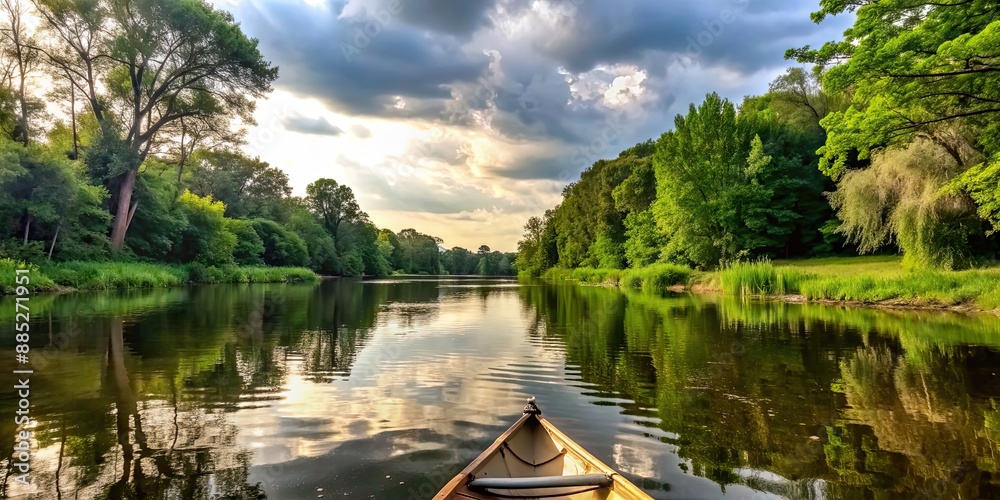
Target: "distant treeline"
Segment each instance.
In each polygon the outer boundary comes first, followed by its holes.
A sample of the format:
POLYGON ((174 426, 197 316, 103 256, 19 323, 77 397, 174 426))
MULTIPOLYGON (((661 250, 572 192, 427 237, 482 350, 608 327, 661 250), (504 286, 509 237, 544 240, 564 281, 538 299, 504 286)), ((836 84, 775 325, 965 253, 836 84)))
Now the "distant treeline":
POLYGON ((813 64, 811 68, 792 68, 774 81, 766 95, 747 97, 738 105, 713 94, 675 119, 673 130, 624 151, 615 159, 597 161, 564 190, 561 204, 527 222, 516 265, 523 272, 536 275, 552 267, 628 268, 664 262, 711 268, 762 257, 787 258, 833 254, 902 253, 906 268, 959 269, 993 262, 1000 243, 1000 121, 1000 26, 994 2, 971 1, 948 3, 825 2, 813 20, 855 10, 856 22, 842 41, 787 51, 786 57, 813 64))
POLYGON ((231 15, 202 1, 140 0, 130 9, 112 0, 81 2, 33 2, 13 0, 0 4, 0 237, 0 257, 24 262, 125 260, 198 265, 219 268, 234 266, 302 266, 327 275, 386 275, 392 273, 513 274, 514 255, 491 251, 484 246, 474 253, 458 247, 442 252, 439 239, 408 228, 398 233, 375 227, 358 205, 351 189, 331 179, 319 179, 308 187, 306 197, 294 197, 285 172, 238 152, 246 130, 232 128, 233 120, 253 124, 254 100, 269 93, 278 71, 258 52, 257 41, 246 37, 231 15), (54 83, 53 91, 44 95, 35 83, 42 78, 54 83), (37 31, 28 30, 29 17, 41 21, 37 31), (50 116, 51 106, 61 106, 61 117, 50 116))

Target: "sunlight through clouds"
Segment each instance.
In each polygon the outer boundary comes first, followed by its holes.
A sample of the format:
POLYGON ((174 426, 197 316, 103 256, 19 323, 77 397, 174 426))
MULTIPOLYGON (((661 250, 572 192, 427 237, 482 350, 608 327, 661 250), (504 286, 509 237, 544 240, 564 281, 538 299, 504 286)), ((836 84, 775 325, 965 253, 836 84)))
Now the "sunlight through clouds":
POLYGON ((799 11, 803 8, 754 2, 695 56, 686 52, 689 38, 697 35, 703 21, 715 19, 736 0, 707 0, 697 5, 636 0, 612 4, 550 0, 474 0, 441 12, 431 0, 408 0, 397 5, 387 0, 217 0, 215 5, 232 11, 247 33, 259 39, 263 53, 281 69, 274 93, 258 105, 256 130, 251 130, 248 151, 288 172, 296 195, 304 194, 305 186, 319 177, 332 177, 350 186, 376 225, 396 230, 411 227, 444 238, 450 245, 515 250, 524 220, 558 203, 561 188, 597 159, 614 157, 623 149, 660 134, 690 102, 700 101, 710 88, 734 99, 765 90, 763 85, 786 66, 777 50, 758 51, 747 36, 766 40, 768 44, 802 45, 806 27, 818 41, 827 38, 831 25, 817 31, 799 11), (763 15, 780 29, 763 33, 752 22, 763 15), (797 15, 777 16, 783 9, 797 15))

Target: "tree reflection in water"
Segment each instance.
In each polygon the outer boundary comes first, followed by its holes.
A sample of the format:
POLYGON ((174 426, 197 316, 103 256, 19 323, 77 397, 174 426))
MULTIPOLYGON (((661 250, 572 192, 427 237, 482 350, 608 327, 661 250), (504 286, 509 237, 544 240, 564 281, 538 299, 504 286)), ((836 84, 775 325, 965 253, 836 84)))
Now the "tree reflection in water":
POLYGON ((578 367, 584 380, 598 384, 595 393, 633 400, 619 405, 638 422, 666 432, 660 439, 675 445, 688 473, 706 477, 722 485, 741 484, 791 498, 815 498, 820 490, 829 498, 865 498, 881 493, 932 498, 982 498, 1000 494, 996 479, 1000 415, 993 400, 1000 395, 999 321, 991 316, 967 316, 930 312, 894 312, 766 302, 744 302, 717 297, 682 296, 662 298, 589 287, 522 287, 525 310, 533 316, 531 334, 555 337, 566 344, 568 363, 578 367))
MULTIPOLYGON (((895 312, 690 296, 659 297, 594 287, 531 284, 519 287, 424 279, 364 283, 344 280, 312 285, 246 285, 39 297, 32 310, 33 354, 47 363, 32 376, 33 415, 38 418, 33 490, 17 486, 10 473, 10 454, 5 454, 2 494, 68 498, 257 498, 273 492, 268 481, 309 481, 306 476, 331 474, 331 463, 342 467, 335 473, 370 487, 345 492, 385 491, 370 486, 391 475, 396 494, 433 491, 504 428, 433 410, 433 404, 460 405, 468 387, 494 387, 500 395, 514 390, 525 381, 466 357, 490 355, 487 318, 503 303, 502 318, 524 329, 503 331, 512 341, 523 337, 538 356, 565 364, 565 378, 551 390, 598 405, 618 407, 636 429, 634 436, 677 454, 679 465, 666 471, 641 448, 619 440, 609 447, 615 464, 649 490, 684 496, 712 496, 746 487, 791 498, 948 497, 979 498, 1000 495, 997 483, 1000 425, 998 359, 1000 321, 993 317, 921 312, 895 312), (365 418, 378 412, 359 411, 334 422, 310 417, 280 419, 269 432, 302 437, 300 446, 321 442, 319 449, 271 451, 273 440, 255 440, 242 415, 283 405, 305 388, 339 385, 343 398, 361 409, 381 405, 380 419, 404 418, 410 427, 365 418), (392 370, 420 379, 404 385, 397 402, 363 400, 380 392, 349 382, 359 376, 380 385, 380 371, 401 360, 413 363, 392 370), (359 371, 359 355, 394 338, 403 349, 395 360, 372 355, 359 371), (437 354, 454 373, 419 371, 422 362, 437 354), (714 490, 683 490, 685 477, 714 482, 714 490), (443 326, 462 333, 461 351, 454 333, 436 333, 443 326)), ((11 419, 1 419, 0 445, 12 450, 15 428, 11 419)), ((6 409, 17 404, 6 391, 0 397, 6 409)), ((284 489, 276 496, 302 496, 301 490, 284 489)), ((7 329, 14 318, 0 316, 0 328, 7 329)))

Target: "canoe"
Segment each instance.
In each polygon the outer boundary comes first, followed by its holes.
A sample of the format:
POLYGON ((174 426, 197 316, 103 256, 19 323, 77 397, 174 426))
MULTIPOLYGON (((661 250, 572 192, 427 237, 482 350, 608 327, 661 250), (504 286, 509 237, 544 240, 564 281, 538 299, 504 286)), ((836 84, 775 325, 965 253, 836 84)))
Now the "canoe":
POLYGON ((580 500, 617 500, 652 499, 647 494, 577 444, 542 417, 534 398, 530 398, 522 416, 487 449, 439 491, 434 500, 503 499, 516 498, 529 499, 534 498, 580 500))

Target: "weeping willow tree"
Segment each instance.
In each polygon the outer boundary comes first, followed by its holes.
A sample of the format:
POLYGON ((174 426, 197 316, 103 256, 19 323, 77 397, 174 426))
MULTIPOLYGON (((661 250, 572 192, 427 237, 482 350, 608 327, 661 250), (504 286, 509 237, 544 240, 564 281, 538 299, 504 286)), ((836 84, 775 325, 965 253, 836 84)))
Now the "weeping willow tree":
POLYGON ((830 201, 842 223, 838 229, 863 253, 871 253, 894 243, 904 252, 904 265, 911 269, 931 266, 952 269, 967 267, 974 262, 969 239, 982 231, 982 223, 976 212, 976 204, 966 193, 947 189, 951 180, 967 169, 947 151, 931 140, 917 139, 905 147, 888 149, 874 155, 870 168, 848 171, 839 179, 837 192, 830 194, 830 201))

